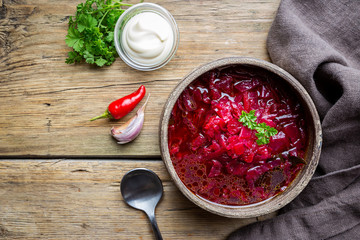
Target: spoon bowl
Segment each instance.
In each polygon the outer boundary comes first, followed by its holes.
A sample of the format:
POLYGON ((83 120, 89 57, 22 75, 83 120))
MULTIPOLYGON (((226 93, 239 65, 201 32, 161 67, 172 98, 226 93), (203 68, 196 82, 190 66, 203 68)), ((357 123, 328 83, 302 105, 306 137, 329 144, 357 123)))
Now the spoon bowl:
POLYGON ((155 215, 155 209, 163 194, 163 188, 162 183, 158 176, 152 171, 144 168, 138 168, 132 170, 125 174, 121 182, 120 189, 122 195, 125 202, 130 206, 134 208, 142 211, 146 213, 151 223, 156 239, 162 239, 159 229, 156 222, 155 215))

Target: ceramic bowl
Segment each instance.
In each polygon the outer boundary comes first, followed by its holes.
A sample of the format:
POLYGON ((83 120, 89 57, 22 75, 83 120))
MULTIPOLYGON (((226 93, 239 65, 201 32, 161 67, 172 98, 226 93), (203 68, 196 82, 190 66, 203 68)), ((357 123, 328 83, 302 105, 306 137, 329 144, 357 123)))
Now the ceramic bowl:
POLYGON ((313 102, 309 95, 299 82, 287 72, 275 65, 265 61, 251 58, 237 57, 231 57, 217 60, 198 67, 182 79, 182 80, 175 88, 170 95, 164 107, 160 125, 160 142, 162 158, 171 177, 178 188, 187 198, 200 207, 208 211, 222 216, 236 218, 246 218, 255 217, 273 212, 283 207, 295 198, 305 187, 311 179, 318 164, 321 150, 322 138, 322 132, 319 117, 317 111, 313 102), (189 190, 183 183, 177 174, 172 163, 169 152, 168 143, 168 125, 172 110, 179 96, 187 86, 203 74, 213 69, 232 65, 242 65, 251 66, 264 69, 280 77, 282 81, 280 84, 284 84, 290 86, 297 95, 298 100, 302 103, 307 116, 308 144, 305 158, 306 164, 293 181, 283 192, 271 198, 258 203, 240 206, 233 206, 218 204, 199 197, 189 190))

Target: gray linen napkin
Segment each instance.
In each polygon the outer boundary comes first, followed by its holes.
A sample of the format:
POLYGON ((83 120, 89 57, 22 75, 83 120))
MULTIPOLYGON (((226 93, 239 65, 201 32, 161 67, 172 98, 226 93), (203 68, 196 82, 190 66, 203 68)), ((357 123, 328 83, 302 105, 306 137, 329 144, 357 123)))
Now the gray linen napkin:
POLYGON ((320 115, 323 131, 323 145, 319 165, 313 178, 303 192, 293 201, 282 209, 277 217, 266 221, 253 224, 237 230, 228 237, 229 240, 246 239, 360 239, 360 0, 282 0, 277 15, 270 30, 267 41, 268 51, 273 62, 286 70, 299 80, 309 93, 314 101, 320 115))

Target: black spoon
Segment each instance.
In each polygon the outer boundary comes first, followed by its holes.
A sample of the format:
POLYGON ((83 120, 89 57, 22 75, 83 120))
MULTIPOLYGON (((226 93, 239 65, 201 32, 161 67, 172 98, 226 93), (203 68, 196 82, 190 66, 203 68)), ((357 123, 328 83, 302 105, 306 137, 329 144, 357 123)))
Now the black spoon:
POLYGON ((147 169, 141 168, 137 168, 139 169, 134 169, 125 174, 121 182, 120 188, 122 196, 127 204, 136 209, 141 210, 146 213, 151 223, 153 231, 157 240, 163 240, 155 218, 155 210, 156 206, 161 198, 163 194, 163 187, 161 181, 157 175, 152 171, 147 169))

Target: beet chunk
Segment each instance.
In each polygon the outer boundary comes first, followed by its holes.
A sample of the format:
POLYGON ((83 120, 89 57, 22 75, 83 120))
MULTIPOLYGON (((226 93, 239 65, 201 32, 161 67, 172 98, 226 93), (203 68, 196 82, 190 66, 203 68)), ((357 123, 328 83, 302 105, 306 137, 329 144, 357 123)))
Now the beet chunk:
POLYGON ((230 76, 227 75, 225 76, 220 77, 220 81, 217 82, 217 87, 222 90, 222 92, 229 94, 229 95, 233 95, 233 78, 230 76))
POLYGON ((200 147, 203 146, 206 142, 206 138, 200 133, 191 143, 191 148, 194 152, 195 151, 200 147))
POLYGON ((209 170, 208 177, 212 178, 213 177, 219 176, 221 172, 222 166, 222 165, 219 161, 215 160, 211 160, 211 161, 207 163, 207 166, 209 170))
POLYGON ((289 139, 284 132, 280 131, 278 134, 272 137, 269 144, 270 148, 272 148, 273 152, 276 154, 281 152, 285 150, 290 146, 290 142, 289 139))

